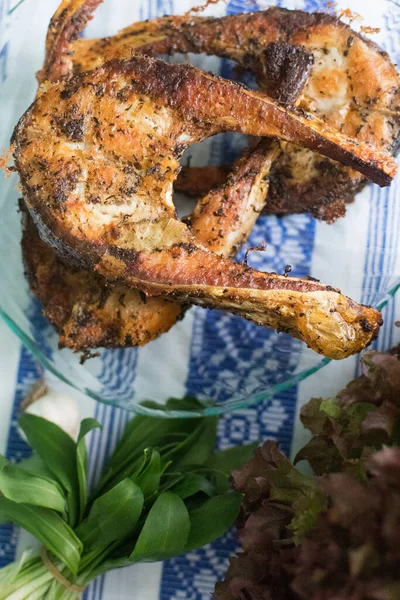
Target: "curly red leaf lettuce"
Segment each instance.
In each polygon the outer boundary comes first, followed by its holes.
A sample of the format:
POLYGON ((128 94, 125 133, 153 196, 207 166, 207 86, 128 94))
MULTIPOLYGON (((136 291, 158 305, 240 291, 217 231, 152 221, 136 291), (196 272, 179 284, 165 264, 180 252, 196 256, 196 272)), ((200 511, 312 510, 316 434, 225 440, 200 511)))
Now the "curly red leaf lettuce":
POLYGON ((351 382, 336 397, 325 400, 313 397, 301 410, 301 419, 303 424, 313 435, 310 441, 296 456, 295 463, 306 459, 316 475, 344 471, 356 473, 360 477, 365 477, 364 459, 368 454, 381 448, 385 445, 400 444, 400 361, 398 356, 371 351, 364 354, 361 360, 363 370, 363 374, 351 382))
POLYGON ((232 473, 234 487, 245 495, 237 526, 243 552, 232 558, 225 580, 215 587, 215 600, 400 600, 400 447, 400 363, 396 355, 368 352, 362 359, 363 373, 334 398, 325 400, 314 398, 302 409, 302 422, 313 435, 309 443, 297 454, 296 461, 308 460, 317 477, 302 475, 279 450, 275 443, 267 442, 244 467, 232 473))

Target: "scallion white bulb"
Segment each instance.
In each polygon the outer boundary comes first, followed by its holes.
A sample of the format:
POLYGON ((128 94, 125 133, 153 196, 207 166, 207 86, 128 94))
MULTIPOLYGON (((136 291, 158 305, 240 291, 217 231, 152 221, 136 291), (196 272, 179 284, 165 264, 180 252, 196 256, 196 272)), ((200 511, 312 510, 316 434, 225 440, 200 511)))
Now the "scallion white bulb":
MULTIPOLYGON (((56 424, 76 441, 79 431, 81 418, 77 401, 73 398, 64 393, 49 389, 44 384, 40 389, 40 384, 36 384, 36 390, 29 394, 26 402, 23 403, 22 408, 24 412, 41 417, 56 424)), ((26 439, 22 432, 22 436, 26 439)))

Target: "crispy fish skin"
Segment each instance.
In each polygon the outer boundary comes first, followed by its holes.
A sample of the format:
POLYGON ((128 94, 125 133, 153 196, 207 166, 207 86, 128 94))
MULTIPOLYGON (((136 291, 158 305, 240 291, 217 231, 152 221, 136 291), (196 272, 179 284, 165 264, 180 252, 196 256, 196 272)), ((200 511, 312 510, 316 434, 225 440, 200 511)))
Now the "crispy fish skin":
POLYGON ((319 122, 288 111, 261 95, 207 74, 187 65, 172 65, 142 56, 135 56, 128 61, 113 61, 94 71, 47 89, 21 119, 14 136, 16 164, 20 174, 25 200, 43 238, 52 243, 62 255, 80 260, 110 281, 140 288, 148 294, 172 297, 178 300, 236 312, 260 324, 286 330, 318 351, 334 358, 341 358, 360 350, 376 335, 381 321, 379 312, 356 304, 328 286, 313 282, 261 273, 223 258, 199 245, 187 226, 177 219, 170 195, 178 167, 178 158, 188 144, 224 130, 235 130, 250 134, 281 136, 299 141, 352 163, 384 183, 394 171, 394 162, 368 146, 359 146, 326 128, 319 122))
POLYGON ((142 346, 169 330, 183 314, 183 307, 175 302, 158 297, 147 298, 137 290, 130 289, 125 286, 108 286, 103 278, 90 271, 67 263, 60 259, 54 249, 42 241, 28 212, 23 209, 23 226, 22 249, 26 276, 32 291, 42 303, 44 314, 55 327, 59 335, 59 348, 67 347, 80 352, 100 347, 109 348, 128 346, 142 346))
POLYGON ((199 200, 192 214, 187 221, 196 240, 208 250, 225 257, 234 256, 249 236, 258 216, 264 208, 269 186, 269 177, 272 166, 281 153, 280 143, 261 140, 253 151, 248 151, 239 160, 229 175, 225 178, 225 182, 211 191, 199 200))
MULTIPOLYGON (((190 18, 168 17, 144 23, 136 23, 110 38, 94 40, 78 40, 71 45, 73 70, 77 72, 99 65, 106 59, 118 56, 129 56, 132 51, 152 53, 163 52, 204 52, 234 59, 245 68, 254 71, 262 88, 268 74, 268 64, 263 55, 269 44, 279 42, 298 44, 311 52, 314 57, 314 67, 300 101, 300 107, 317 116, 350 137, 397 153, 400 130, 400 111, 399 76, 388 56, 374 43, 364 38, 338 19, 329 15, 277 8, 271 8, 257 13, 233 15, 219 19, 199 17, 190 18)), ((310 212, 316 217, 331 222, 345 214, 345 203, 353 200, 356 193, 364 187, 367 181, 360 174, 316 153, 292 144, 286 144, 282 155, 273 168, 266 212, 278 214, 310 212)), ((185 177, 177 181, 177 189, 194 194, 206 192, 205 185, 198 189, 199 173, 186 171, 185 177)), ((208 179, 202 170, 203 182, 208 179)), ((219 173, 214 169, 213 176, 219 173)))
MULTIPOLYGON (((43 311, 59 332, 59 347, 69 347, 76 351, 84 351, 98 347, 116 347, 144 345, 167 331, 185 313, 185 307, 172 301, 161 298, 147 297, 141 292, 123 286, 109 287, 105 280, 87 270, 63 262, 52 249, 40 239, 35 226, 21 199, 21 209, 23 216, 23 229, 22 248, 26 274, 32 290, 42 303, 43 311)), ((279 146, 266 140, 248 157, 243 157, 231 172, 228 182, 221 182, 221 188, 213 191, 202 200, 200 218, 204 219, 208 211, 208 233, 218 228, 220 233, 234 224, 233 236, 219 237, 215 250, 227 256, 235 252, 238 245, 246 239, 265 201, 269 179, 268 175, 272 162, 280 152, 279 146), (222 213, 215 207, 221 198, 231 200, 222 213), (238 214, 238 208, 243 209, 243 213, 238 214)), ((45 64, 38 76, 39 81, 44 78, 55 80, 63 79, 72 68, 71 55, 65 41, 69 34, 76 36, 89 17, 86 2, 64 1, 51 21, 47 38, 45 64), (73 20, 74 28, 70 27, 73 20)))
MULTIPOLYGON (((60 347, 68 347, 76 351, 83 351, 99 347, 143 346, 167 331, 184 315, 185 307, 173 301, 158 297, 147 297, 142 293, 124 286, 107 286, 105 279, 86 269, 68 264, 60 259, 54 249, 41 240, 33 221, 21 200, 20 206, 23 218, 22 249, 26 275, 32 291, 42 303, 44 314, 58 330, 60 347)), ((207 228, 199 232, 199 240, 216 252, 226 256, 233 254, 249 234, 265 202, 268 183, 268 173, 272 163, 280 153, 279 144, 263 140, 250 155, 242 157, 225 183, 204 198, 192 216, 196 229, 207 216, 207 228), (213 235, 213 231, 228 233, 222 237, 213 235), (218 210, 224 205, 223 211, 218 210)))
POLYGON ((46 38, 45 55, 45 61, 43 67, 37 74, 37 79, 39 84, 45 81, 55 81, 70 76, 73 69, 71 54, 71 44, 85 27, 88 21, 92 18, 92 14, 103 0, 63 0, 53 16, 50 22, 46 38))

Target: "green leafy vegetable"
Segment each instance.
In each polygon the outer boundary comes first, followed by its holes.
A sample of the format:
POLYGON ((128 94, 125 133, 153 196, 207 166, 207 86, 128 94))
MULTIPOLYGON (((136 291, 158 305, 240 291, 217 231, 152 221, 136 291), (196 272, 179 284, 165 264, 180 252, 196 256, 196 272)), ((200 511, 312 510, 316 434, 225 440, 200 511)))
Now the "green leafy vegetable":
POLYGON ((88 418, 83 420, 81 424, 76 448, 77 471, 79 494, 79 516, 81 520, 83 517, 88 495, 87 484, 87 450, 84 438, 88 433, 97 428, 102 428, 96 419, 88 418))
POLYGON ((189 514, 184 502, 180 497, 171 492, 163 492, 158 498, 150 510, 130 558, 134 562, 147 561, 160 561, 181 553, 185 548, 190 530, 190 523, 189 514))
POLYGON ((49 550, 63 562, 73 574, 77 574, 83 545, 72 529, 69 526, 58 514, 46 508, 36 507, 22 504, 18 504, 0 496, 0 513, 7 516, 7 518, 21 526, 37 538, 49 550))
POLYGON ((95 546, 106 546, 115 540, 122 539, 131 533, 136 525, 142 512, 144 500, 143 492, 139 486, 130 479, 125 479, 119 483, 113 488, 95 500, 87 518, 77 529, 77 533, 84 543, 85 547, 91 548, 95 546))
MULTIPOLYGON (((128 424, 95 489, 88 491, 86 435, 100 426, 95 419, 84 419, 76 442, 55 425, 37 416, 25 414, 21 419, 21 425, 34 451, 33 456, 17 465, 10 465, 0 454, 0 522, 12 521, 27 529, 42 543, 47 552, 48 560, 37 556, 27 557, 23 562, 0 571, 0 600, 8 598, 37 598, 48 597, 54 600, 75 600, 78 596, 76 589, 66 591, 65 587, 48 568, 49 559, 71 585, 84 586, 99 574, 137 562, 162 560, 212 541, 229 529, 239 512, 241 495, 229 489, 229 469, 240 467, 253 450, 254 446, 238 451, 234 449, 214 453, 218 418, 168 419, 137 416, 128 424)), ((170 399, 166 405, 169 410, 199 410, 203 407, 193 398, 187 398, 180 404, 177 399, 170 399)), ((161 411, 161 407, 151 402, 152 407, 161 411)))
POLYGON ((3 466, 0 471, 0 490, 6 499, 19 503, 30 504, 47 508, 52 509, 61 513, 65 513, 66 503, 65 496, 61 487, 57 482, 52 482, 24 471, 12 465, 8 465, 7 461, 3 461, 4 457, 0 457, 3 466))
POLYGON ((205 477, 197 473, 188 472, 170 489, 181 498, 185 499, 201 492, 209 496, 213 496, 215 493, 215 489, 211 482, 205 477))
POLYGON ((146 500, 150 498, 159 491, 160 483, 163 470, 160 454, 157 450, 151 449, 145 450, 145 462, 144 466, 136 478, 134 478, 136 482, 140 487, 146 500), (147 461, 147 455, 149 455, 149 459, 147 461))
POLYGON ((76 445, 72 438, 56 425, 35 415, 25 413, 21 418, 19 423, 27 438, 30 444, 40 456, 48 468, 67 492, 68 514, 68 521, 70 525, 74 526, 78 515, 78 502, 79 488, 77 472, 76 445))
POLYGON ((222 495, 213 497, 208 500, 198 508, 189 512, 191 526, 190 531, 185 548, 186 551, 192 550, 212 542, 223 534, 230 526, 237 516, 239 511, 243 495, 232 492, 222 495))

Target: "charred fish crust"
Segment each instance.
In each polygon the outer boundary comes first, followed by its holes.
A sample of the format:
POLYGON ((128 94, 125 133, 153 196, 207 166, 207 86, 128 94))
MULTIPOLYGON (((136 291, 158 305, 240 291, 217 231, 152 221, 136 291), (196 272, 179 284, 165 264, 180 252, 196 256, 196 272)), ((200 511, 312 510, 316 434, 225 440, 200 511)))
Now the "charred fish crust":
POLYGON ((182 251, 183 251, 188 255, 186 256, 190 256, 195 252, 196 252, 198 247, 194 244, 185 242, 181 242, 173 246, 173 248, 177 248, 182 251))
POLYGON ((68 100, 74 96, 78 92, 80 88, 83 83, 85 75, 83 72, 82 74, 78 74, 73 77, 64 85, 62 90, 60 94, 61 99, 68 100))
POLYGON ((82 116, 77 118, 60 117, 56 121, 61 132, 63 134, 69 139, 73 142, 80 142, 83 140, 85 133, 85 118, 83 114, 82 116))
POLYGON ((68 55, 70 48, 70 43, 78 38, 80 31, 84 28, 92 13, 103 0, 73 0, 69 6, 65 6, 63 2, 51 20, 46 40, 46 53, 44 66, 37 74, 37 78, 40 84, 46 80, 55 80, 60 78, 60 76, 67 76, 71 69, 71 61, 68 55))
MULTIPOLYGON (((130 43, 134 51, 152 54, 194 51, 229 57, 241 63, 246 62, 248 69, 259 69, 260 52, 271 42, 283 42, 304 45, 318 54, 321 32, 327 41, 328 47, 321 45, 321 51, 337 50, 342 56, 353 60, 355 72, 360 72, 358 67, 363 66, 358 54, 362 44, 364 54, 369 52, 365 64, 373 64, 377 56, 388 64, 376 65, 375 73, 387 74, 390 63, 386 53, 382 52, 375 43, 352 31, 350 27, 335 17, 321 13, 305 13, 301 11, 292 11, 275 7, 258 13, 233 15, 219 19, 199 17, 169 17, 133 25, 114 37, 103 40, 78 40, 73 62, 76 68, 87 70, 91 68, 91 62, 81 65, 79 60, 87 61, 90 54, 93 66, 98 63, 104 53, 110 52, 112 56, 117 56, 123 40, 126 49, 130 43), (140 31, 150 33, 149 42, 139 47, 140 31), (80 48, 86 48, 87 52, 80 56, 80 48), (150 40, 155 33, 155 42, 150 40)), ((333 175, 326 179, 322 187, 318 171, 318 156, 310 165, 309 172, 315 171, 315 176, 300 182, 295 172, 305 172, 295 159, 287 165, 287 160, 295 151, 292 145, 285 148, 285 156, 280 161, 270 188, 270 196, 266 211, 284 213, 311 211, 318 218, 334 220, 345 213, 345 203, 352 200, 356 192, 366 184, 365 180, 343 168, 342 185, 338 187, 333 175), (332 207, 327 205, 328 200, 332 202, 332 207)), ((396 152, 395 140, 399 133, 399 126, 395 126, 389 139, 383 140, 386 147, 396 152)), ((400 86, 394 68, 391 75, 394 91, 400 86)), ((364 123, 360 136, 362 140, 369 132, 364 123)), ((388 97, 388 108, 395 111, 399 101, 394 106, 388 97)), ((378 86, 378 94, 384 100, 382 88, 378 86)), ((351 82, 351 70, 345 69, 351 82)), ((366 85, 370 78, 366 74, 364 81, 366 85)), ((340 128, 346 125, 340 122, 335 125, 340 128)))
POLYGON ((114 246, 110 246, 107 250, 108 254, 113 257, 121 260, 131 265, 135 265, 139 261, 140 257, 140 253, 134 250, 130 249, 125 249, 120 247, 114 246))
POLYGON ((66 209, 64 205, 71 192, 75 189, 80 177, 81 171, 76 169, 68 174, 61 175, 58 177, 53 189, 52 199, 56 204, 59 210, 63 211, 66 209))
POLYGON ((368 333, 374 330, 374 324, 368 321, 369 320, 365 318, 360 321, 361 325, 362 328, 364 332, 368 333))
POLYGON ((283 42, 272 42, 261 52, 262 62, 262 89, 272 97, 282 103, 290 104, 295 102, 302 92, 305 86, 314 63, 314 56, 303 47, 283 42))

